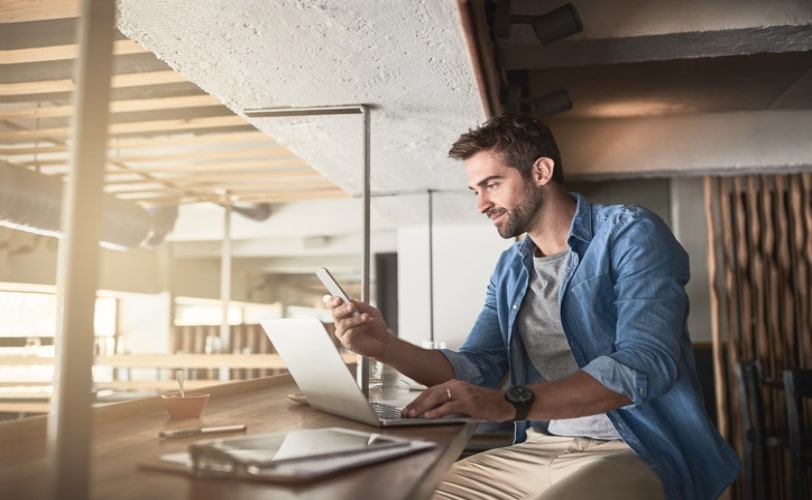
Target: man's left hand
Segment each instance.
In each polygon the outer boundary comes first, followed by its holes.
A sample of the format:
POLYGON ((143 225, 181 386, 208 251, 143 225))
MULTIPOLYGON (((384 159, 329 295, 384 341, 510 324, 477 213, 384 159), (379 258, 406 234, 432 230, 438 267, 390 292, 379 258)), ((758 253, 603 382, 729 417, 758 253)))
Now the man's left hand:
POLYGON ((412 417, 436 418, 448 415, 467 415, 477 420, 501 422, 511 420, 515 413, 514 407, 504 399, 504 393, 500 390, 482 387, 456 379, 428 388, 403 409, 403 416, 412 417))

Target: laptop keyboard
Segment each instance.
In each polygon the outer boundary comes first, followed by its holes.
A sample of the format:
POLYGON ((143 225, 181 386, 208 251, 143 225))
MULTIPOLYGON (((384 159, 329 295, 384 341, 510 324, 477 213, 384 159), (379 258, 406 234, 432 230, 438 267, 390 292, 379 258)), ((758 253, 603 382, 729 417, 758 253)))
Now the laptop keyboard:
POLYGON ((389 420, 402 418, 401 413, 402 409, 398 407, 384 403, 376 402, 369 402, 373 410, 379 418, 389 420))

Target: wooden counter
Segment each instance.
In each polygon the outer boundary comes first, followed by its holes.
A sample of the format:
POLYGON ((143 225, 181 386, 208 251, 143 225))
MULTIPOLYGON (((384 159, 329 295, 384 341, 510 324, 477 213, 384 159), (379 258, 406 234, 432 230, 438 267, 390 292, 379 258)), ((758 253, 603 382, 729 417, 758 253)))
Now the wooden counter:
MULTIPOLYGON (((195 438, 163 440, 158 437, 159 430, 212 425, 243 423, 248 425, 247 434, 264 434, 288 430, 337 426, 368 431, 376 428, 320 412, 293 402, 286 395, 298 390, 288 374, 258 379, 228 383, 210 388, 211 398, 200 419, 175 421, 168 418, 158 397, 108 405, 92 409, 94 418, 91 493, 93 499, 178 499, 199 500, 222 499, 237 500, 272 499, 427 499, 446 469, 457 458, 475 429, 475 424, 456 424, 388 429, 382 433, 437 442, 437 447, 417 454, 341 473, 306 486, 290 487, 257 482, 193 478, 180 474, 142 469, 139 464, 152 460, 160 454, 184 450, 195 438)), ((46 458, 46 433, 47 415, 0 423, 0 490, 4 499, 48 499, 48 462, 46 458)))
MULTIPOLYGON (((208 379, 187 379, 185 387, 189 390, 196 390, 200 388, 222 383, 216 379, 218 369, 268 370, 277 374, 286 372, 286 365, 277 353, 237 354, 198 354, 183 353, 179 354, 119 354, 94 357, 94 366, 101 366, 113 368, 117 370, 140 369, 156 369, 154 377, 149 380, 94 380, 94 390, 133 391, 154 391, 156 395, 160 392, 173 390, 178 387, 172 371, 178 369, 209 369, 208 379)), ((52 367, 55 362, 54 356, 16 355, 0 354, 0 367, 20 368, 22 371, 9 380, 0 380, 0 413, 36 414, 49 411, 49 401, 53 390, 51 381, 42 380, 42 373, 37 374, 37 378, 27 380, 25 369, 33 367, 52 367)), ((344 353, 343 357, 348 366, 353 366, 357 360, 356 354, 344 353)))
MULTIPOLYGON (((94 366, 107 366, 115 368, 236 368, 274 369, 285 369, 285 364, 277 353, 255 354, 196 354, 180 353, 178 354, 123 354, 96 356, 94 366)), ((0 355, 0 366, 49 366, 54 364, 54 356, 26 356, 0 355)), ((353 354, 342 354, 348 363, 356 361, 357 356, 353 354)))

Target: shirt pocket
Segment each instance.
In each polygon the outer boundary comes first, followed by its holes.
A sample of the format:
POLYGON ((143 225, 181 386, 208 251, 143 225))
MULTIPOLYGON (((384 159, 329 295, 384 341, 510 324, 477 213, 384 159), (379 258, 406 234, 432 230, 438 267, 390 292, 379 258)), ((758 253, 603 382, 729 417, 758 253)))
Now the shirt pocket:
POLYGON ((562 302, 562 319, 570 328, 568 337, 579 346, 586 357, 585 363, 600 355, 607 355, 614 351, 614 344, 616 335, 617 315, 615 300, 614 282, 608 273, 601 273, 571 284, 568 294, 562 302))

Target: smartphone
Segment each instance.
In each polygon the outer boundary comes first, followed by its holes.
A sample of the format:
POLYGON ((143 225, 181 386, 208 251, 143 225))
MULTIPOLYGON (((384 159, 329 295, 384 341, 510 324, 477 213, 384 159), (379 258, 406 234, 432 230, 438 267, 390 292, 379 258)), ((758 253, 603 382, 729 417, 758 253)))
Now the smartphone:
POLYGON ((323 267, 316 271, 317 276, 329 292, 331 295, 340 297, 345 303, 350 303, 351 301, 349 297, 329 271, 329 270, 323 267))

